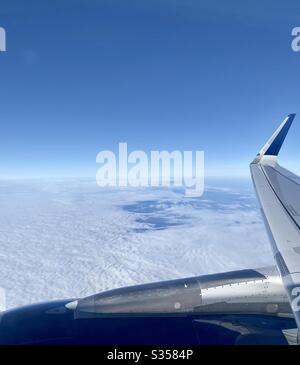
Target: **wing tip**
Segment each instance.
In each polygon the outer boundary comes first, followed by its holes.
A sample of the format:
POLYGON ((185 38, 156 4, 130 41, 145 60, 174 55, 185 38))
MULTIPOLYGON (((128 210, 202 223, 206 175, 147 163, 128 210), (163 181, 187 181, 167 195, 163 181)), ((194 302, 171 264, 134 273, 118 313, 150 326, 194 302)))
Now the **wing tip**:
POLYGON ((276 130, 271 137, 257 155, 256 157, 252 163, 257 163, 260 161, 262 157, 267 156, 272 156, 276 159, 278 155, 289 130, 296 115, 295 113, 290 113, 284 120, 276 130))
POLYGON ((265 152, 264 155, 277 156, 279 156, 278 155, 286 137, 294 119, 296 114, 294 113, 288 115, 285 120, 276 132, 273 140, 268 148, 265 152))

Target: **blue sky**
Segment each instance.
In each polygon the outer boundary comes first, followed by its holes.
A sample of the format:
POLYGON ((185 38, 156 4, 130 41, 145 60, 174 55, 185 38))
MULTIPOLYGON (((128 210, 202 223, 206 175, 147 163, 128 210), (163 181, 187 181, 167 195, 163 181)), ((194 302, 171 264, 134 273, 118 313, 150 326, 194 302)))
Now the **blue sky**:
POLYGON ((247 175, 249 162, 285 115, 291 113, 299 113, 282 153, 282 159, 287 166, 299 171, 300 151, 299 141, 300 133, 300 54, 291 50, 291 28, 300 25, 300 1, 254 0, 250 1, 176 0, 68 0, 36 1, 0 0, 0 26, 5 27, 7 34, 7 53, 0 53, 0 178, 80 176, 94 176, 98 167, 95 162, 97 152, 105 149, 116 150, 119 142, 127 142, 129 150, 204 150, 207 175, 247 175))

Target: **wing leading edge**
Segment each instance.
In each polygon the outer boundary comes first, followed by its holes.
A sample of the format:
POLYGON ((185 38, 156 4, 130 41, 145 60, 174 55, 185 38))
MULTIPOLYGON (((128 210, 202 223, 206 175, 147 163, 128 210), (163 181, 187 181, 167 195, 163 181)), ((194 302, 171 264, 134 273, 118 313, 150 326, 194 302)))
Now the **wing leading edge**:
POLYGON ((251 164, 250 167, 252 178, 270 240, 274 257, 288 295, 293 312, 299 329, 300 329, 300 178, 289 171, 281 167, 277 162, 277 157, 284 140, 295 117, 295 114, 290 114, 283 122, 264 146, 251 164))

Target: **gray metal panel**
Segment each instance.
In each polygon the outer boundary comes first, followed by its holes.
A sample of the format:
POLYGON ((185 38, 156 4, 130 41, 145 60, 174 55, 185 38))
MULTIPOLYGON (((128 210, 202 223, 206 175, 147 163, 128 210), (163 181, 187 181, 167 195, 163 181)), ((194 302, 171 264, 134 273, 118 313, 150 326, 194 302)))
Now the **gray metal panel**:
POLYGON ((300 231, 299 226, 300 222, 298 213, 300 210, 300 189, 299 180, 295 176, 279 166, 275 160, 264 157, 257 163, 251 164, 251 171, 254 184, 256 191, 262 210, 265 222, 270 239, 274 257, 288 295, 298 327, 300 329, 300 315, 298 302, 294 305, 300 290, 300 257, 298 251, 300 248, 300 231))
POLYGON ((291 315, 291 309, 280 277, 275 267, 255 270, 243 270, 164 282, 154 283, 112 290, 81 299, 74 303, 68 304, 68 308, 74 309, 76 318, 89 318, 94 316, 127 315, 170 315, 174 316, 199 313, 213 314, 236 313, 251 313, 271 315, 291 315))
POLYGON ((294 216, 290 213, 288 206, 294 204, 296 211, 298 208, 297 197, 300 193, 299 185, 295 183, 287 183, 282 174, 282 170, 277 174, 277 166, 268 165, 268 160, 261 163, 251 165, 251 169, 253 180, 263 213, 263 214, 271 240, 273 252, 280 271, 283 277, 288 274, 300 272, 300 256, 293 249, 300 247, 300 232, 297 221, 294 216), (293 202, 293 195, 296 195, 293 202), (276 254, 280 251, 280 255, 276 254), (292 184, 293 188, 289 185, 292 184))
POLYGON ((263 166, 263 169, 269 182, 277 195, 278 198, 287 211, 287 212, 292 218, 297 226, 300 227, 300 185, 299 181, 293 178, 289 175, 288 171, 282 168, 277 167, 267 166, 263 166))

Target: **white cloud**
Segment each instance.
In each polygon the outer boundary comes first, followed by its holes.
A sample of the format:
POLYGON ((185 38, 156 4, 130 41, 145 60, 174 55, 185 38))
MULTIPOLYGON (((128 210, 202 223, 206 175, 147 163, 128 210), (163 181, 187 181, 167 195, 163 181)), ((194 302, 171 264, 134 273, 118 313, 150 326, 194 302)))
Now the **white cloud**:
POLYGON ((272 258, 264 228, 257 209, 253 192, 234 190, 223 187, 209 189, 202 199, 187 199, 181 190, 151 189, 101 189, 87 180, 70 181, 20 183, 0 185, 0 286, 6 289, 7 308, 52 299, 84 296, 115 287, 242 268, 256 267, 272 264, 272 258))

